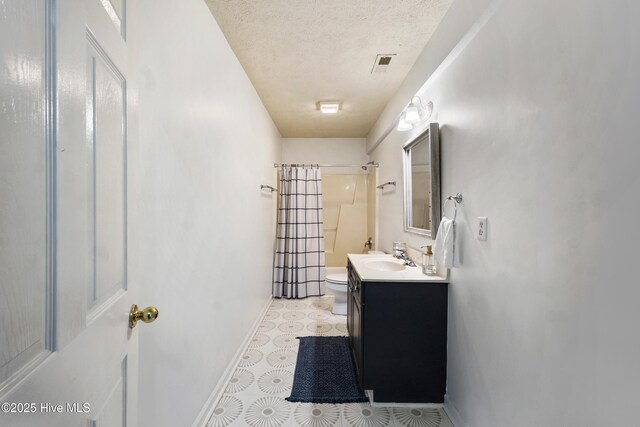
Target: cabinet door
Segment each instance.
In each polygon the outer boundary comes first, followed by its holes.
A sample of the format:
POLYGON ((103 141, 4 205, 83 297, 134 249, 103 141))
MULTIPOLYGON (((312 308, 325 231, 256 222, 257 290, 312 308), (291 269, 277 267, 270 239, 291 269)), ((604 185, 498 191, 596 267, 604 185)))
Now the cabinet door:
POLYGON ((353 318, 353 293, 351 289, 351 282, 348 286, 347 305, 347 327, 350 343, 353 346, 353 328, 352 324, 353 318))
POLYGON ((353 305, 354 295, 353 290, 355 285, 353 275, 352 267, 350 262, 348 262, 347 271, 348 269, 348 278, 347 311, 347 327, 350 343, 353 348, 353 305))
POLYGON ((352 346, 357 377, 361 387, 363 384, 363 361, 362 357, 363 351, 363 344, 361 308, 360 304, 355 297, 353 298, 352 329, 352 346))

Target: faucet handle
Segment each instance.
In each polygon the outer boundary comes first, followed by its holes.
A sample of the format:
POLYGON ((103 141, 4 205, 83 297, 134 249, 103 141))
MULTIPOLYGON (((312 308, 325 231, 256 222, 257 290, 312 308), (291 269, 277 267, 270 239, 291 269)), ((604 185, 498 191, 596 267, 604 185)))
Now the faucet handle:
POLYGON ((406 255, 406 251, 402 249, 394 249, 394 254, 392 255, 396 258, 401 258, 406 255))

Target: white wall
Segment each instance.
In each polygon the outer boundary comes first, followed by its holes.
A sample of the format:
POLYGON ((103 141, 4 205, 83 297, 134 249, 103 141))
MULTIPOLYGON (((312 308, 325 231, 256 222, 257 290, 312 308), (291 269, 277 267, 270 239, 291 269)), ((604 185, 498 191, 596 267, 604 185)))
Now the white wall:
POLYGON ((260 184, 275 184, 273 162, 280 162, 280 136, 250 82, 203 1, 140 0, 129 3, 129 42, 131 47, 134 77, 131 87, 137 94, 139 105, 139 146, 131 148, 129 167, 131 172, 130 207, 132 214, 130 230, 133 247, 130 254, 130 278, 141 286, 139 305, 156 305, 161 313, 156 323, 140 327, 140 419, 145 425, 190 426, 271 294, 271 254, 273 244, 275 197, 260 191, 260 184))
MULTIPOLYGON (((366 150, 366 138, 282 138, 282 163, 288 163, 339 164, 366 164, 369 160, 366 150)), ((339 174, 350 173, 364 173, 361 168, 327 168, 322 172, 339 174)))
MULTIPOLYGON (((424 57, 454 45, 437 37, 439 32, 454 34, 458 13, 464 21, 475 0, 456 0, 411 74, 424 76, 412 89, 435 104, 435 118, 441 125, 442 195, 462 193, 465 198, 458 216, 458 243, 463 263, 452 271, 449 304, 448 408, 461 426, 625 426, 637 424, 640 345, 638 330, 640 293, 635 268, 640 231, 635 225, 640 206, 638 159, 640 76, 640 29, 635 21, 640 12, 638 3, 617 1, 605 6, 595 1, 484 1, 486 14, 476 8, 476 24, 423 88, 432 73, 424 57), (489 216, 488 242, 474 240, 477 216, 489 216)), ((393 239, 422 243, 402 232, 401 185, 396 194, 379 200, 380 240, 388 249, 393 239)), ((411 136, 393 131, 372 154, 372 158, 381 163, 379 180, 401 178, 401 146, 411 136)), ((386 129, 399 110, 382 118, 375 129, 386 129)))
POLYGON ((386 105, 384 110, 367 135, 367 152, 371 153, 382 140, 390 129, 396 129, 393 121, 397 119, 400 113, 417 91, 440 65, 469 30, 477 21, 479 17, 493 0, 477 0, 472 2, 459 0, 454 1, 443 18, 436 31, 429 40, 428 46, 418 58, 395 94, 386 105))

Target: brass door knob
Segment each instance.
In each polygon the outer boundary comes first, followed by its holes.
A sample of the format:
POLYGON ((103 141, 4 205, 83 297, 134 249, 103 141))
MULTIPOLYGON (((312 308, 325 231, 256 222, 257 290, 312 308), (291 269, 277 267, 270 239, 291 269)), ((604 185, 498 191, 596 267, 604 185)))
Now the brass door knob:
POLYGON ((134 328, 139 320, 143 321, 145 323, 150 323, 154 321, 158 316, 159 312, 156 308, 152 306, 145 308, 142 310, 138 310, 138 306, 135 304, 133 304, 129 315, 129 324, 130 328, 134 328))

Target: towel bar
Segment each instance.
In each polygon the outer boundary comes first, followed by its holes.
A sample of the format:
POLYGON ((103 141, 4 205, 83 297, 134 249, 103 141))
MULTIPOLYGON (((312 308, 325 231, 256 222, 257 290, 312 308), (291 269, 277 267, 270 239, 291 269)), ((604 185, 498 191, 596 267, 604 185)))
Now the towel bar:
POLYGON ((271 186, 267 185, 261 185, 260 188, 262 190, 268 189, 269 190, 272 192, 277 191, 277 189, 271 186))
POLYGON ((387 182, 377 186, 376 188, 379 189, 384 189, 385 186, 390 185, 396 186, 396 182, 394 181, 390 181, 388 182, 387 182))

